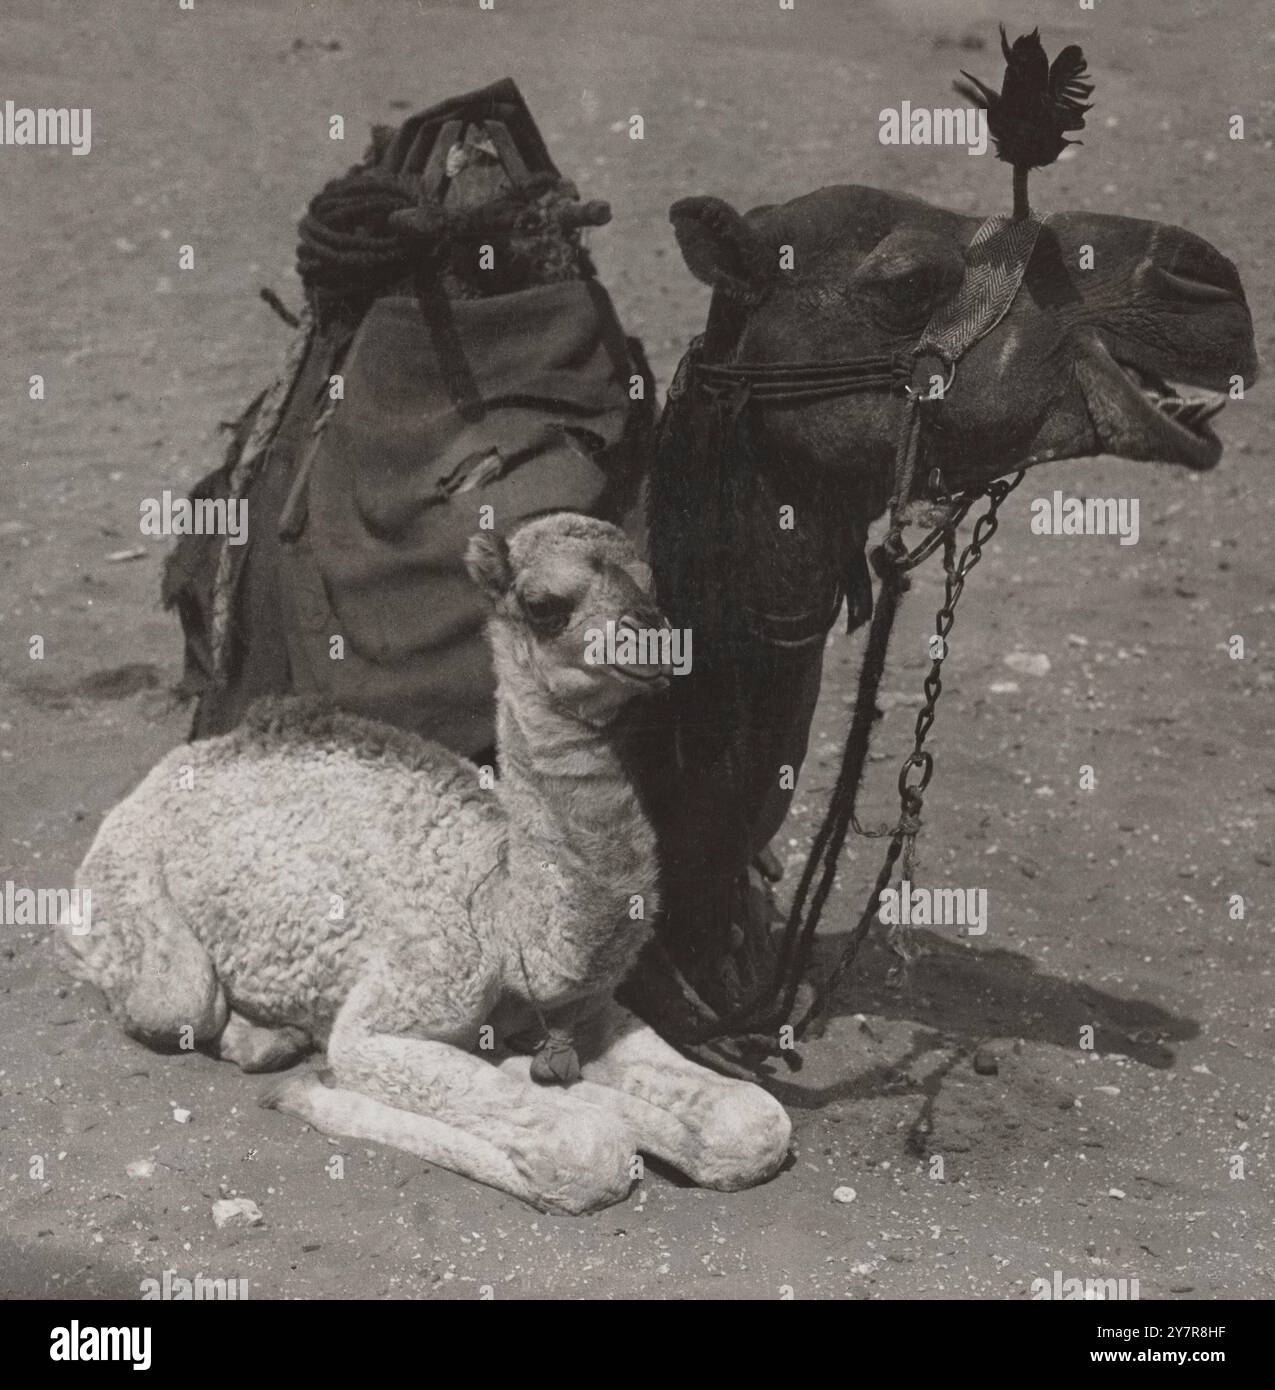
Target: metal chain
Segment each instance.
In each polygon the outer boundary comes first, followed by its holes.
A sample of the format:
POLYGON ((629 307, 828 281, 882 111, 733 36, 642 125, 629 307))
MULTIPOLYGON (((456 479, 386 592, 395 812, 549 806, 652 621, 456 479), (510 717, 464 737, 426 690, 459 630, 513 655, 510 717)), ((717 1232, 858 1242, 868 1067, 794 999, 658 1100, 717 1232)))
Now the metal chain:
POLYGON ((998 529, 998 510, 1007 496, 1022 480, 1025 471, 1019 471, 1012 479, 992 481, 985 489, 991 501, 988 510, 976 519, 971 538, 957 561, 955 557, 955 526, 950 524, 943 530, 945 585, 944 603, 936 614, 935 633, 941 643, 924 681, 925 701, 916 718, 913 750, 900 769, 898 788, 905 815, 910 813, 908 792, 914 793, 918 804, 933 775, 933 755, 923 748, 933 724, 942 687, 941 668, 947 653, 947 639, 955 622, 955 609, 963 591, 966 578, 982 557, 982 549, 998 529), (920 780, 914 784, 908 780, 913 768, 920 768, 920 780))
MULTIPOLYGON (((913 749, 901 766, 898 781, 900 815, 894 832, 899 838, 901 847, 899 883, 912 881, 924 794, 933 774, 934 758, 923 746, 935 721, 937 704, 942 691, 941 668, 948 651, 947 640, 954 624, 956 607, 964 588, 966 578, 982 557, 982 548, 998 530, 998 509, 1010 492, 1021 482, 1025 471, 1020 471, 1010 480, 995 480, 985 488, 991 505, 975 522, 971 539, 957 560, 955 521, 949 522, 942 531, 945 595, 934 622, 938 646, 923 684, 926 698, 916 718, 913 749), (919 781, 909 781, 913 769, 920 769, 919 781)), ((903 984, 909 966, 915 958, 904 932, 897 927, 889 933, 888 944, 901 963, 889 971, 888 982, 896 988, 903 984)))
MULTIPOLYGON (((998 510, 1007 496, 1022 481, 1026 470, 1020 470, 1011 478, 991 481, 982 491, 991 499, 987 511, 976 519, 970 542, 956 559, 956 527, 976 497, 965 497, 939 528, 944 552, 945 598, 936 615, 936 634, 943 641, 939 656, 934 657, 924 682, 926 700, 916 719, 913 750, 904 761, 899 774, 900 815, 894 826, 866 832, 852 815, 851 823, 858 834, 891 838, 886 857, 855 928, 835 964, 817 991, 816 997, 795 1029, 800 1037, 811 1023, 824 1017, 840 980, 853 963, 876 915, 881 893, 895 878, 911 881, 924 794, 933 774, 934 759, 923 747, 932 727, 942 689, 941 669, 965 579, 981 558, 983 547, 998 529, 998 510), (920 780, 912 784, 908 777, 914 767, 921 770, 920 780)), ((936 537, 932 535, 899 564, 901 569, 910 569, 935 548, 936 537)), ((889 946, 901 957, 904 970, 911 959, 898 932, 890 934, 889 946)))

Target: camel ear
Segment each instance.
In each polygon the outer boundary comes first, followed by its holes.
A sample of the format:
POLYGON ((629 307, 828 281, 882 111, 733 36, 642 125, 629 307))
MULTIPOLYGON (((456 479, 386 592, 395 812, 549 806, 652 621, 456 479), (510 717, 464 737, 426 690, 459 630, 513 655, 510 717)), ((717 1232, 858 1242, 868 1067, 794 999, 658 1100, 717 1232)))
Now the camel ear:
POLYGON ((470 538, 464 557, 466 568, 470 576, 491 602, 495 603, 509 591, 513 581, 513 573, 509 558, 509 549, 504 537, 494 532, 480 531, 470 538))
POLYGON ((732 297, 755 303, 765 295, 773 282, 777 269, 777 253, 753 227, 730 205, 717 198, 702 196, 679 200, 671 206, 669 216, 686 265, 698 279, 732 297))

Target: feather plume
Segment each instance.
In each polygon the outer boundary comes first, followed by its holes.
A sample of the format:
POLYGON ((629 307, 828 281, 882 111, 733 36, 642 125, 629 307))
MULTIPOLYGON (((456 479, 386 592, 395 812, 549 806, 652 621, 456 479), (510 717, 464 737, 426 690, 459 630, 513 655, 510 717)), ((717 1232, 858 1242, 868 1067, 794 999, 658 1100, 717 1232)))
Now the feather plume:
POLYGON ((968 83, 953 83, 959 94, 988 112, 988 128, 1000 159, 1014 166, 1017 172, 1054 163, 1066 145, 1080 142, 1066 139, 1064 132, 1083 130, 1085 113, 1092 108, 1086 101, 1093 91, 1082 50, 1077 44, 1065 47, 1050 66, 1037 29, 1016 39, 1011 48, 1003 24, 999 32, 1007 69, 999 93, 962 69, 968 83))

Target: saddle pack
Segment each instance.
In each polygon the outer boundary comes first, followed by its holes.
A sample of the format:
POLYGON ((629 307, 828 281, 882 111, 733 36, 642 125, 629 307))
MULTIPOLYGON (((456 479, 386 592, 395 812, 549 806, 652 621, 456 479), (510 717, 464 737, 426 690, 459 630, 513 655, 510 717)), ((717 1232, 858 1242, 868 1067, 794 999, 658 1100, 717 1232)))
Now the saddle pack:
POLYGON ((195 487, 191 499, 246 503, 246 543, 221 535, 184 535, 166 565, 162 597, 180 616, 186 642, 182 693, 198 698, 191 737, 208 737, 232 729, 254 699, 271 693, 321 693, 344 709, 426 735, 467 756, 483 756, 494 741, 494 681, 483 639, 484 607, 461 563, 468 537, 483 528, 505 531, 534 515, 567 508, 621 524, 633 513, 648 454, 655 391, 640 343, 627 337, 580 241, 581 228, 610 220, 606 204, 585 201, 555 167, 515 84, 507 80, 417 114, 397 129, 377 128, 363 161, 319 192, 301 223, 298 264, 306 305, 297 318, 262 291, 295 328, 281 372, 233 424, 223 464, 195 487))

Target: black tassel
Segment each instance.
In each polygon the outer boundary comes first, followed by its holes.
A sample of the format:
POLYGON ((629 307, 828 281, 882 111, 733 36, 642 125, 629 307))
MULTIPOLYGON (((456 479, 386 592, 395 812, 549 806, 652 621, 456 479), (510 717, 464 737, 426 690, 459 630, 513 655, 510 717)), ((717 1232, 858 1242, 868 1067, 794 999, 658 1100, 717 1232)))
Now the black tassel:
POLYGON ((963 69, 962 74, 972 85, 953 83, 957 92, 988 113, 988 127, 999 158, 1015 167, 1015 218, 1027 216, 1026 188, 1027 170, 1054 163, 1066 145, 1080 142, 1066 139, 1064 132, 1083 130, 1085 113, 1093 106, 1084 101, 1093 91, 1082 50, 1078 45, 1069 45, 1049 64, 1037 30, 1016 39, 1011 48, 1001 25, 1001 44, 1007 67, 999 94, 963 69))

